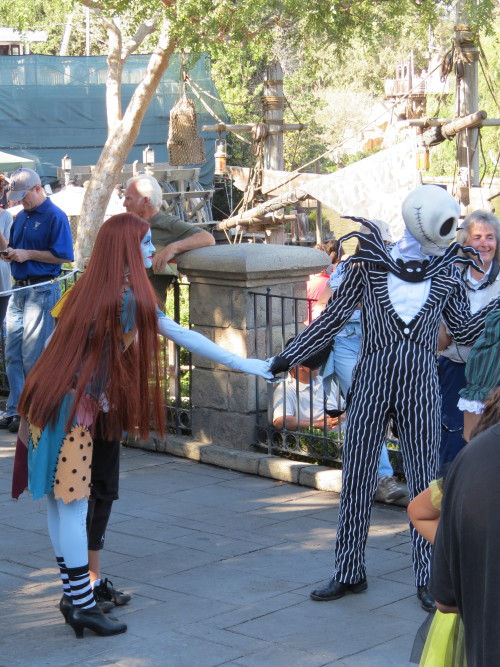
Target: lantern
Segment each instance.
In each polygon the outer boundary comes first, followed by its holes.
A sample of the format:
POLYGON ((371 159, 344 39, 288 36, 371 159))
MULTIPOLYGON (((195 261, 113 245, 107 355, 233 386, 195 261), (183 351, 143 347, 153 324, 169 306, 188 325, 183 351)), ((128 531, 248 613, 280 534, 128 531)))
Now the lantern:
POLYGON ((421 171, 427 171, 429 168, 429 148, 423 144, 419 144, 416 149, 416 155, 417 169, 421 171))
POLYGON ((214 164, 214 175, 221 175, 225 173, 226 169, 227 153, 226 142, 222 140, 217 140, 215 145, 214 164))
POLYGON ((154 150, 148 145, 146 149, 143 150, 143 163, 146 169, 146 173, 151 173, 155 162, 155 154, 154 150))
POLYGON ((64 173, 65 185, 68 185, 70 179, 70 175, 72 167, 72 160, 69 155, 66 154, 61 160, 61 167, 64 173))

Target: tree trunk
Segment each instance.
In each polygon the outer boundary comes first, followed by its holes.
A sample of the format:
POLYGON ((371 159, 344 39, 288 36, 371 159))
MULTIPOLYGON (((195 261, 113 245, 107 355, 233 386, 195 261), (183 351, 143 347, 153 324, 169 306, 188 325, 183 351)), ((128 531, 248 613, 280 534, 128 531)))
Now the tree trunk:
POLYGON ((109 44, 107 61, 108 65, 106 88, 106 103, 108 134, 111 134, 112 130, 116 123, 120 121, 122 117, 121 96, 121 89, 122 75, 125 62, 122 56, 122 42, 121 33, 117 26, 111 22, 106 24, 109 44))
POLYGON ((108 137, 91 177, 81 211, 75 248, 75 264, 82 268, 85 258, 91 254, 97 233, 104 220, 105 213, 114 185, 119 182, 122 168, 139 133, 141 123, 150 101, 169 63, 170 58, 177 44, 177 40, 170 40, 166 30, 161 35, 156 48, 150 59, 145 76, 136 89, 122 119, 117 121, 110 130, 108 137))

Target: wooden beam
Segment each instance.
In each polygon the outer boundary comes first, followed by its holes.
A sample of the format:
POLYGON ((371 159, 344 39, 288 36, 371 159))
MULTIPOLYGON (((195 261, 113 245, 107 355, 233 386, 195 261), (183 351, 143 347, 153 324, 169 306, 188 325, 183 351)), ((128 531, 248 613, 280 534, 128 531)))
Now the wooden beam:
MULTIPOLYGON (((218 133, 230 131, 235 132, 251 132, 257 124, 228 124, 220 123, 216 125, 202 125, 202 131, 207 132, 218 132, 218 133)), ((304 129, 308 126, 304 124, 282 124, 284 125, 273 123, 272 120, 267 123, 270 127, 279 127, 281 131, 299 131, 304 129)), ((268 133, 273 134, 272 130, 268 133)))
MULTIPOLYGON (((304 191, 296 189, 272 199, 253 208, 243 212, 236 216, 231 217, 218 223, 216 229, 223 230, 238 226, 247 226, 259 221, 255 220, 289 205, 295 204, 299 201, 306 199, 310 196, 304 191)), ((276 224, 270 218, 269 225, 276 224)), ((280 224, 282 223, 282 217, 280 224)))
POLYGON ((182 195, 185 199, 197 199, 195 198, 203 199, 207 199, 214 194, 215 190, 205 190, 201 191, 194 191, 172 192, 162 192, 162 197, 164 201, 169 201, 178 197, 182 195))
POLYGON ((448 138, 457 134, 462 130, 480 127, 482 123, 487 117, 486 111, 480 111, 470 114, 470 115, 453 120, 449 123, 443 125, 441 129, 444 136, 448 138))
MULTIPOLYGON (((412 119, 398 122, 398 126, 400 129, 411 126, 418 127, 435 127, 445 125, 450 123, 458 119, 446 118, 422 118, 418 119, 412 119)), ((491 127, 500 126, 500 119, 496 118, 486 118, 480 122, 482 127, 491 127)))

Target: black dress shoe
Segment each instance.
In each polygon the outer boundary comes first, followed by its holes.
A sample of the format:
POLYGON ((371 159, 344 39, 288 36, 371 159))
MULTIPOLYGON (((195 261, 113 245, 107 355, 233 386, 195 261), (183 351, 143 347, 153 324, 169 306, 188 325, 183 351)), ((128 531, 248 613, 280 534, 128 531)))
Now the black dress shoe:
POLYGON ((365 591, 368 586, 366 578, 361 580, 362 581, 353 584, 337 581, 332 578, 328 584, 321 588, 312 591, 310 595, 311 599, 317 601, 326 601, 339 599, 344 596, 347 592, 358 593, 365 591))
POLYGON ((20 417, 17 415, 13 415, 15 416, 11 417, 11 421, 8 427, 9 432, 13 433, 17 433, 19 429, 20 423, 20 417))
POLYGON ((8 429, 13 419, 13 416, 5 416, 0 419, 0 429, 8 429))
POLYGON ((432 612, 436 610, 436 606, 434 600, 428 590, 427 586, 421 586, 417 588, 417 598, 421 601, 421 606, 424 610, 428 612, 432 612))

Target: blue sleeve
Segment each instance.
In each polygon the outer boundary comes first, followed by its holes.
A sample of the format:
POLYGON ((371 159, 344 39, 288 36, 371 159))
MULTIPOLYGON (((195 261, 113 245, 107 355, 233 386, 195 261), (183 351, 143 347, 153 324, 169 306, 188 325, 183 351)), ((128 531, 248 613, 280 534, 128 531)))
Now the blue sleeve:
POLYGON ((9 237, 9 247, 16 247, 14 244, 14 236, 16 229, 19 229, 24 223, 26 218, 26 214, 24 210, 21 210, 16 216, 10 228, 9 237))
POLYGON ((48 250, 56 257, 70 261, 74 260, 73 244, 70 225, 66 214, 55 205, 52 211, 53 217, 51 225, 51 230, 48 250))
POLYGON ((328 282, 328 286, 333 290, 337 289, 343 281, 345 268, 344 262, 340 262, 337 266, 335 270, 331 275, 328 282))

